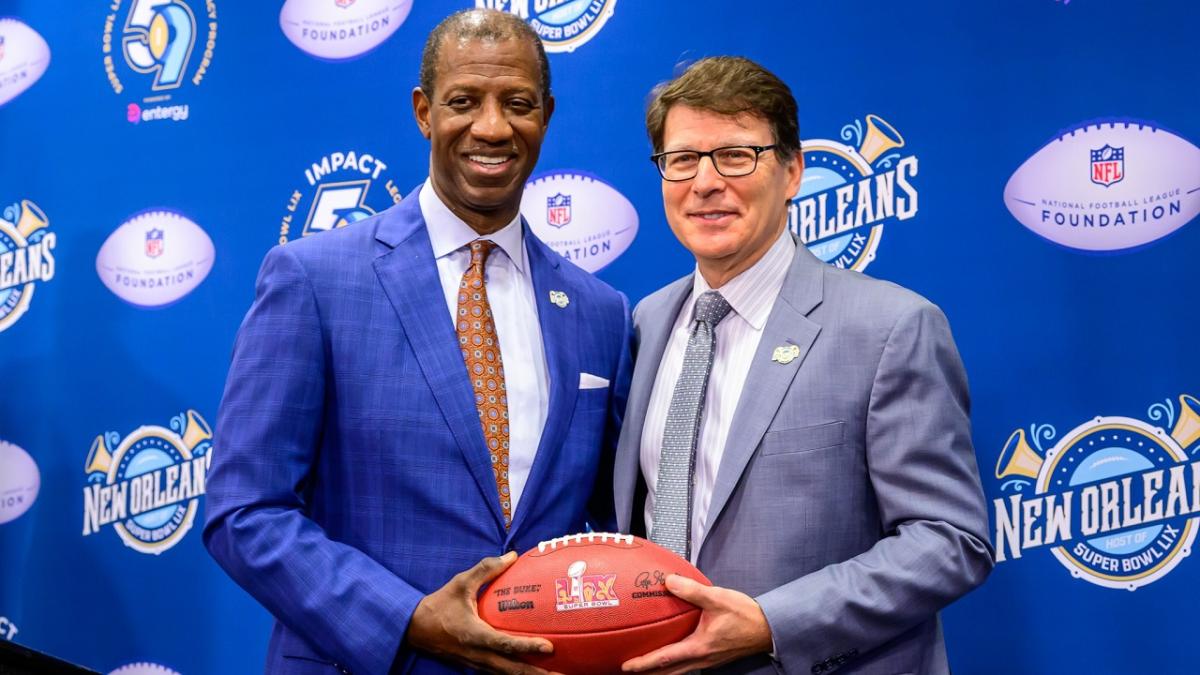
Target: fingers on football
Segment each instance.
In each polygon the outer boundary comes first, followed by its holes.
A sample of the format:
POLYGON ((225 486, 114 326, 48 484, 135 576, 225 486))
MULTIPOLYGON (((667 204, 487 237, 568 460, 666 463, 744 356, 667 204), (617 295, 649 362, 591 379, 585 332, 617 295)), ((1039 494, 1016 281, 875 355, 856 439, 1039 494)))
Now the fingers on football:
POLYGON ((478 669, 490 672, 506 675, 548 675, 547 671, 532 665, 520 662, 487 652, 481 652, 473 665, 478 669))
POLYGON ((553 646, 551 642, 543 638, 531 638, 515 636, 495 630, 478 619, 472 630, 465 632, 460 639, 463 644, 469 647, 501 655, 540 654, 548 654, 553 652, 553 646))
POLYGON ((476 591, 480 587, 496 578, 516 560, 517 556, 515 552, 511 552, 499 557, 485 557, 473 567, 455 576, 455 580, 472 591, 476 591))
MULTIPOLYGON (((644 655, 623 663, 622 670, 626 672, 674 672, 683 665, 692 663, 701 656, 699 647, 689 638, 681 642, 668 645, 644 655)), ((686 672, 690 669, 685 668, 677 672, 686 672)))

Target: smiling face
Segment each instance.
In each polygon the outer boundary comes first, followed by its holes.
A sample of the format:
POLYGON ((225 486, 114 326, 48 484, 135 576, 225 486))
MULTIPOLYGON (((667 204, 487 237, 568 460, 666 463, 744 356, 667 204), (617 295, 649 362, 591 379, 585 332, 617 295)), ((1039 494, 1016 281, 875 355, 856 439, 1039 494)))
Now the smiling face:
POLYGON ((441 47, 433 92, 429 94, 418 88, 413 91, 414 113, 423 135, 431 141, 430 172, 434 189, 443 202, 480 234, 493 232, 508 224, 518 213, 524 184, 534 168, 553 108, 553 97, 543 98, 538 58, 534 46, 517 39, 458 41, 448 37, 441 47))
MULTIPOLYGON (((717 288, 757 262, 772 245, 786 224, 787 204, 799 187, 803 166, 799 153, 789 160, 781 160, 772 149, 759 154, 757 169, 749 175, 731 178, 718 174, 710 159, 701 159, 696 177, 688 181, 662 183, 664 206, 669 225, 679 240, 697 259, 698 267, 711 287, 717 288)), ((766 146, 774 143, 770 126, 763 118, 746 113, 734 117, 676 104, 668 111, 663 129, 663 151, 688 150, 706 151, 725 146, 766 146)))

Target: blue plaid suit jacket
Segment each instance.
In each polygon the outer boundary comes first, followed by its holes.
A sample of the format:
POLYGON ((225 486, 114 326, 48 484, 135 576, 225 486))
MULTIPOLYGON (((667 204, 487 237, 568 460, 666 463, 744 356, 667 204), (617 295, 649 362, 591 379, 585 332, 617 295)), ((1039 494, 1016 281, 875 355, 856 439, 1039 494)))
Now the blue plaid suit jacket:
MULTIPOLYGON (((218 422, 208 491, 204 542, 218 563, 277 618, 268 653, 266 672, 315 673, 453 672, 453 668, 402 646, 410 616, 422 597, 486 556, 528 549, 540 541, 584 529, 613 529, 611 465, 631 371, 629 309, 622 295, 552 252, 526 228, 525 239, 550 378, 548 417, 527 485, 510 529, 506 530, 472 392, 439 280, 431 246, 415 191, 397 206, 354 225, 273 248, 262 263, 254 302, 238 334, 218 422), (578 389, 581 371, 609 379, 609 388, 578 389), (550 291, 565 292, 570 302, 562 308, 550 302, 550 291)), ((522 367, 516 359, 505 362, 509 369, 522 367)))

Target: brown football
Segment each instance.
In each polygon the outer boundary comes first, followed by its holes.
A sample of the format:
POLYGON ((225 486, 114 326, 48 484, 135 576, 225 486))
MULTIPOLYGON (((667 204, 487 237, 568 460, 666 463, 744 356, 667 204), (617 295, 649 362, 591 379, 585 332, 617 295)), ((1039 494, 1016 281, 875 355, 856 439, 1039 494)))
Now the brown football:
POLYGON ((480 618, 499 630, 515 635, 544 637, 554 644, 554 654, 530 656, 525 660, 534 665, 568 675, 582 675, 620 672, 621 663, 687 637, 699 622, 700 610, 666 590, 665 579, 672 572, 711 586, 711 582, 687 560, 651 542, 631 535, 588 533, 564 537, 542 543, 527 552, 482 592, 479 599, 480 618))

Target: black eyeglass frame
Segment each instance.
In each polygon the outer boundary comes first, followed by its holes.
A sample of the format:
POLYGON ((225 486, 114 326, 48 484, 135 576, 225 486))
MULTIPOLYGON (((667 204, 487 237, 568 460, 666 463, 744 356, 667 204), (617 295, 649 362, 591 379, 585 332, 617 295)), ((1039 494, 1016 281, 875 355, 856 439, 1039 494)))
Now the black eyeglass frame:
POLYGON ((707 156, 719 175, 729 178, 740 177, 753 174, 756 170, 760 155, 766 151, 776 149, 777 143, 765 146, 749 145, 736 145, 714 148, 708 151, 684 150, 670 151, 653 154, 649 159, 655 165, 663 180, 670 182, 682 182, 694 179, 699 170, 699 161, 707 156), (715 153, 732 149, 746 149, 754 151, 754 164, 748 172, 731 175, 725 173, 720 169, 716 160, 715 153), (673 154, 692 153, 697 155, 696 173, 686 178, 667 178, 661 162, 662 158, 673 154))

